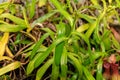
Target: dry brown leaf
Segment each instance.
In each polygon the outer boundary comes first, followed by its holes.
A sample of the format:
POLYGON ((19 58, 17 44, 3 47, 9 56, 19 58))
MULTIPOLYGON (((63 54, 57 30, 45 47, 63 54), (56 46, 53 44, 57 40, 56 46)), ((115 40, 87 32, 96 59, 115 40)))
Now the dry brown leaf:
POLYGON ((112 32, 116 40, 120 43, 120 35, 112 26, 110 29, 112 32))

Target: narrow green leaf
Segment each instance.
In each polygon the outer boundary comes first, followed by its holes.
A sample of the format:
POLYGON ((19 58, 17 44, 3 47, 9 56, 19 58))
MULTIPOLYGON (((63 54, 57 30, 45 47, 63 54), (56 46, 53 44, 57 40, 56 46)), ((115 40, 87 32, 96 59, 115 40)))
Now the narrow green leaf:
POLYGON ((30 59, 32 60, 36 53, 42 43, 49 35, 49 33, 45 33, 47 34, 44 34, 36 44, 33 49, 31 53, 30 59))
POLYGON ((105 53, 105 49, 106 50, 103 42, 100 43, 100 45, 103 53, 104 51, 105 53))
POLYGON ((103 80, 102 71, 103 64, 102 66, 103 62, 100 58, 98 65, 97 63, 97 71, 96 80, 103 80))
POLYGON ((111 46, 112 44, 110 40, 110 37, 106 38, 103 42, 103 43, 106 49, 107 50, 111 49, 111 46))
POLYGON ((91 24, 89 27, 89 28, 85 34, 87 38, 88 37, 89 38, 93 32, 96 27, 98 27, 98 21, 96 21, 92 23, 91 24))
POLYGON ((84 14, 78 14, 79 17, 84 19, 90 23, 93 23, 95 18, 91 16, 84 14))
POLYGON ((10 3, 11 2, 2 2, 4 3, 0 3, 0 8, 4 8, 4 9, 8 7, 10 3))
POLYGON ((31 26, 32 26, 32 28, 38 23, 40 23, 48 19, 49 17, 53 16, 56 12, 57 11, 52 11, 48 13, 34 21, 31 26))
POLYGON ((0 17, 1 18, 7 18, 14 22, 15 23, 19 25, 24 25, 25 26, 26 25, 24 20, 18 17, 11 15, 13 14, 7 13, 3 13, 5 14, 1 14, 0 17))
POLYGON ((0 20, 0 24, 10 24, 2 20, 0 20))
MULTIPOLYGON (((55 53, 55 59, 54 60, 56 65, 59 66, 61 58, 63 51, 65 43, 66 42, 63 42, 59 43, 57 46, 56 44, 55 53)), ((65 27, 66 27, 64 23, 60 22, 58 26, 57 24, 57 34, 58 36, 57 37, 58 39, 62 37, 65 37, 65 27)))
POLYGON ((7 32, 17 32, 22 30, 26 28, 26 26, 24 25, 17 25, 5 24, 0 24, 0 31, 7 32))
POLYGON ((55 41, 48 47, 46 51, 42 53, 38 53, 30 62, 27 67, 27 75, 28 75, 36 68, 45 60, 53 49, 54 47, 55 49, 55 46, 63 41, 64 41, 68 38, 63 37, 65 38, 61 38, 55 41))
POLYGON ((89 52, 91 51, 91 46, 89 40, 88 36, 87 38, 86 35, 78 32, 73 32, 73 34, 74 34, 81 37, 86 43, 87 43, 89 52))
POLYGON ((59 74, 59 66, 56 66, 54 62, 53 61, 52 67, 52 71, 50 80, 58 80, 59 74))
POLYGON ((30 18, 34 18, 33 17, 35 14, 35 8, 36 0, 32 0, 32 2, 30 4, 30 18))
POLYGON ((71 34, 72 28, 68 25, 70 24, 65 24, 65 36, 69 36, 71 34))
POLYGON ((40 59, 43 54, 44 53, 40 53, 36 54, 36 55, 33 60, 31 60, 27 66, 27 70, 26 68, 27 71, 26 72, 28 76, 36 67, 35 66, 35 62, 39 61, 37 62, 39 62, 40 59))
POLYGON ((78 32, 83 32, 89 28, 89 24, 84 24, 82 25, 75 30, 78 32))
POLYGON ((120 1, 118 0, 116 0, 118 6, 120 9, 120 1))
POLYGON ((107 8, 107 4, 105 0, 101 0, 103 4, 104 9, 103 13, 104 15, 104 13, 107 8))
POLYGON ((102 0, 104 4, 104 8, 103 12, 101 12, 97 19, 97 20, 92 23, 91 24, 89 28, 86 33, 85 32, 86 37, 90 38, 91 35, 95 29, 98 29, 99 23, 103 18, 105 16, 106 12, 106 5, 104 1, 102 0))
POLYGON ((53 58, 51 59, 49 59, 41 68, 40 66, 40 70, 39 68, 36 75, 36 80, 41 80, 42 76, 46 73, 45 72, 50 66, 53 62, 53 58))
POLYGON ((25 53, 31 51, 32 51, 33 47, 36 45, 34 44, 24 50, 23 52, 25 53))
POLYGON ((65 47, 62 55, 61 58, 61 78, 60 76, 61 79, 59 80, 66 80, 67 78, 67 69, 68 71, 67 67, 68 69, 67 64, 67 52, 65 47))
POLYGON ((27 28, 31 28, 27 17, 26 10, 23 6, 22 8, 23 14, 25 23, 26 23, 27 28))
POLYGON ((56 24, 57 28, 57 36, 58 34, 57 38, 64 37, 66 32, 66 28, 64 27, 66 27, 65 23, 61 22, 57 25, 56 24))
POLYGON ((56 65, 59 66, 61 58, 63 51, 65 43, 63 42, 62 42, 58 44, 55 49, 55 59, 54 60, 56 65))
POLYGON ((95 54, 94 52, 92 56, 93 60, 99 59, 97 58, 103 57, 108 54, 105 52, 95 52, 95 54))
POLYGON ((66 11, 64 10, 59 1, 58 3, 58 0, 50 0, 58 10, 70 23, 70 24, 72 28, 73 24, 74 21, 70 14, 66 11))
POLYGON ((82 66, 83 70, 84 73, 87 79, 88 80, 95 80, 95 79, 92 75, 87 69, 86 67, 82 66))
POLYGON ((54 34, 55 36, 55 31, 54 33, 51 29, 47 28, 41 28, 41 30, 43 30, 48 33, 49 33, 52 40, 56 39, 55 38, 54 34))
POLYGON ((82 77, 83 70, 82 69, 82 65, 79 60, 80 59, 78 59, 71 54, 69 52, 68 57, 73 61, 74 65, 72 66, 75 66, 78 71, 79 75, 79 77, 82 77))
POLYGON ((71 80, 77 80, 78 75, 74 73, 70 79, 71 80))
POLYGON ((17 61, 15 62, 14 62, 10 64, 8 64, 8 65, 1 68, 0 69, 0 76, 8 72, 16 69, 20 67, 21 65, 21 63, 17 61))
POLYGON ((73 8, 71 4, 71 0, 66 0, 66 3, 68 6, 70 13, 73 13, 73 8))
MULTIPOLYGON (((30 57, 32 51, 34 46, 36 45, 34 44, 24 50, 23 52, 27 54, 26 56, 27 57, 25 58, 30 57)), ((37 53, 41 53, 45 51, 46 51, 47 47, 46 47, 43 45, 41 45, 37 51, 37 53)))
POLYGON ((57 45, 63 41, 64 41, 68 38, 63 37, 65 38, 61 38, 55 41, 49 46, 45 52, 42 53, 44 53, 40 58, 40 59, 36 61, 34 65, 36 69, 36 67, 37 67, 43 62, 53 49, 53 48, 57 47, 55 46, 57 45))
POLYGON ((74 53, 76 53, 76 55, 79 51, 80 46, 79 45, 79 37, 78 36, 74 36, 72 42, 73 45, 72 45, 74 53))
POLYGON ((16 12, 16 5, 12 4, 9 6, 10 13, 12 14, 16 14, 17 10, 16 12))

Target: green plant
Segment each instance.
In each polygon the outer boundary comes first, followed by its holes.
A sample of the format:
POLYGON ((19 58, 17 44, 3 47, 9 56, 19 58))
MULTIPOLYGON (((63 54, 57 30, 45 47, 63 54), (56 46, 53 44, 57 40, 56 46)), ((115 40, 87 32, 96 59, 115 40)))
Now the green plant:
MULTIPOLYGON (((103 61, 102 59, 108 55, 108 52, 105 51, 108 51, 110 49, 111 45, 107 45, 111 43, 110 41, 108 44, 104 44, 107 42, 105 41, 111 38, 109 37, 107 37, 111 34, 109 30, 107 30, 107 26, 109 24, 105 23, 106 27, 103 27, 103 31, 101 31, 102 27, 100 27, 100 23, 104 20, 103 18, 107 15, 106 12, 108 8, 106 6, 106 2, 103 0, 102 0, 104 7, 105 8, 102 9, 99 4, 99 8, 101 9, 101 13, 100 11, 99 16, 91 16, 84 14, 79 13, 79 10, 86 8, 87 6, 77 10, 77 11, 74 15, 70 15, 66 10, 65 8, 60 6, 62 3, 60 3, 57 1, 55 1, 51 0, 51 1, 54 5, 58 11, 61 15, 61 18, 59 23, 55 23, 56 27, 56 33, 54 32, 51 33, 55 33, 51 35, 48 31, 45 31, 47 32, 41 38, 38 43, 37 42, 31 53, 30 57, 33 57, 30 59, 32 59, 28 65, 27 70, 27 74, 30 74, 36 67, 41 66, 37 73, 36 78, 36 80, 37 80, 41 79, 46 70, 46 72, 48 68, 52 66, 51 80, 57 80, 59 77, 61 80, 72 79, 84 79, 95 80, 95 77, 89 71, 94 71, 97 73, 96 78, 98 80, 98 79, 102 80, 103 79, 102 72, 102 67, 103 61), (40 49, 40 44, 42 47, 42 42, 44 36, 44 40, 46 35, 49 34, 50 36, 55 35, 57 36, 55 38, 51 37, 51 38, 53 41, 51 45, 42 53, 40 53, 36 51, 40 49), (77 20, 79 20, 79 18, 82 18, 89 22, 76 29, 75 27, 76 27, 77 20), (76 70, 74 71, 70 70, 70 67, 67 65, 73 66, 72 68, 76 70), (66 19, 67 20, 69 24, 63 23, 64 19, 66 19), (47 60, 46 64, 41 65, 44 60, 46 61, 47 60), (49 63, 49 57, 52 57, 50 58, 54 60, 52 62, 51 59, 49 63), (102 35, 99 34, 100 30, 102 33, 102 35), (92 51, 92 48, 96 49, 94 50, 96 51, 92 51), (105 46, 109 47, 106 50, 105 46), (94 47, 90 46, 92 45, 96 46, 94 47), (97 62, 97 65, 95 65, 95 62, 97 62), (75 15, 78 16, 79 17, 75 17, 75 15), (34 58, 33 56, 36 54, 36 55, 34 58), (90 37, 93 36, 93 39, 90 37), (61 42, 56 42, 59 41, 61 42), (39 54, 39 59, 38 57, 39 54), (76 77, 73 76, 75 75, 76 77), (39 48, 38 46, 39 44, 39 48), (44 73, 43 72, 44 69, 44 73), (68 76, 69 74, 69 78, 68 76)), ((39 19, 34 22, 40 22, 41 19, 39 19)), ((64 5, 70 5, 68 4, 63 4, 64 5)), ((94 4, 96 5, 97 4, 98 6, 98 3, 94 4)), ((95 7, 93 6, 93 8, 97 8, 95 7)), ((69 1, 69 0, 68 1, 69 4, 69 1)))

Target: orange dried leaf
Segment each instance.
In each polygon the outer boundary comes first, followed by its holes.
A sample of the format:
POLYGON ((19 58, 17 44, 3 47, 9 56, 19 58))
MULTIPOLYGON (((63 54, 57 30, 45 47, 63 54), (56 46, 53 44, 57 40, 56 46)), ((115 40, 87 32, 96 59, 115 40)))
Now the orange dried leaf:
POLYGON ((120 34, 112 27, 110 28, 115 38, 119 43, 120 41, 120 34))
POLYGON ((109 58, 109 63, 114 63, 115 64, 116 63, 116 59, 115 54, 112 54, 109 58))

